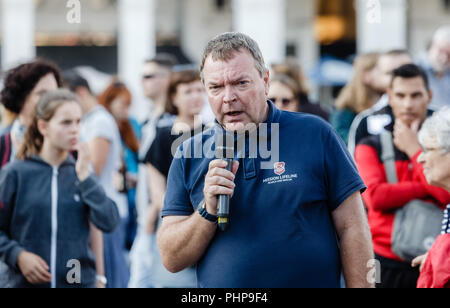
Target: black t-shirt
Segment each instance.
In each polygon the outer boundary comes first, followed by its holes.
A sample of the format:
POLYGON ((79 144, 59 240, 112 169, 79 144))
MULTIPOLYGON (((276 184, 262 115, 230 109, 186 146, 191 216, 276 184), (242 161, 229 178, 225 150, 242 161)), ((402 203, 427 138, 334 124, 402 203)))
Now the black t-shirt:
POLYGON ((308 97, 304 94, 300 94, 299 97, 299 101, 300 103, 299 108, 299 112, 311 114, 321 117, 323 119, 328 122, 329 120, 330 114, 322 108, 319 104, 313 103, 310 102, 308 97))
MULTIPOLYGON (((172 134, 172 126, 167 126, 165 127, 157 127, 155 138, 150 148, 145 157, 144 162, 152 165, 163 175, 167 178, 172 161, 177 148, 181 143, 194 136, 194 134, 201 130, 193 130, 189 133, 172 134)), ((204 127, 202 124, 202 131, 204 127)))

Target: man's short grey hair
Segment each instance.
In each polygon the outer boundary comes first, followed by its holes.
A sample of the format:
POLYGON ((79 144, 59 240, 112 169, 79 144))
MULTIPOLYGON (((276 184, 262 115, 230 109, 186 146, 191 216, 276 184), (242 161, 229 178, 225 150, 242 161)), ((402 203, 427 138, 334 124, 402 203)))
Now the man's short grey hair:
POLYGON ((214 61, 230 61, 235 55, 235 53, 246 49, 252 56, 255 62, 255 66, 261 77, 265 75, 267 71, 263 57, 257 42, 247 35, 237 32, 229 32, 218 35, 209 41, 203 53, 200 69, 202 82, 204 81, 203 71, 206 59, 211 55, 214 61))
POLYGON ((434 113, 430 118, 425 121, 419 133, 419 142, 423 145, 424 141, 436 139, 439 146, 443 148, 446 153, 450 152, 450 107, 445 107, 434 113))

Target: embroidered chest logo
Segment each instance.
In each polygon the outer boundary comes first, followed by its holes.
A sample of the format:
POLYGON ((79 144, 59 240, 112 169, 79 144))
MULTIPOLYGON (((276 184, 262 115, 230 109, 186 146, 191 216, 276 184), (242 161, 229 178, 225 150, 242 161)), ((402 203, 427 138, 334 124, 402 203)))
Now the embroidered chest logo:
POLYGON ((298 178, 298 174, 285 174, 286 172, 286 163, 284 162, 278 162, 274 164, 274 166, 273 170, 276 176, 269 177, 264 179, 262 183, 270 185, 272 184, 286 182, 290 182, 298 178))
POLYGON ((286 172, 285 167, 285 162, 278 162, 274 164, 274 173, 279 176, 286 172))

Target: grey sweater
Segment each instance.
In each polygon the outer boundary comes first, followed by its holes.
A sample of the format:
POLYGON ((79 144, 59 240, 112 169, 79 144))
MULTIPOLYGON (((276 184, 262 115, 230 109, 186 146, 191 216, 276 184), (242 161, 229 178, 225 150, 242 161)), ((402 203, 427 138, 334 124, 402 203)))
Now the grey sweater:
POLYGON ((103 190, 92 176, 80 183, 76 175, 74 159, 70 157, 57 168, 49 165, 36 155, 26 160, 17 160, 4 167, 0 174, 0 287, 94 287, 96 271, 94 258, 89 246, 89 220, 102 231, 107 232, 113 231, 120 221, 119 214, 115 203, 106 196, 103 190), (49 266, 52 277, 52 283, 35 286, 29 284, 19 270, 17 264, 18 255, 23 250, 36 254, 45 260, 49 266))

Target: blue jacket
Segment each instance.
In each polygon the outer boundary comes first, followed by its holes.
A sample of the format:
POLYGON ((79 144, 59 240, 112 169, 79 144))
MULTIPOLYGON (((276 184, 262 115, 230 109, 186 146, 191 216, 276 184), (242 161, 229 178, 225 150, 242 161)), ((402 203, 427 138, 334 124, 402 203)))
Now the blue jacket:
POLYGON ((120 221, 118 210, 114 202, 107 198, 103 190, 92 176, 79 183, 75 169, 75 161, 71 156, 58 167, 52 167, 36 155, 26 160, 17 160, 4 167, 0 175, 0 287, 32 287, 21 273, 17 265, 18 254, 24 250, 38 255, 46 261, 49 266, 52 277, 52 282, 37 287, 94 287, 96 271, 94 258, 89 246, 89 220, 102 231, 107 232, 113 231, 120 221))

